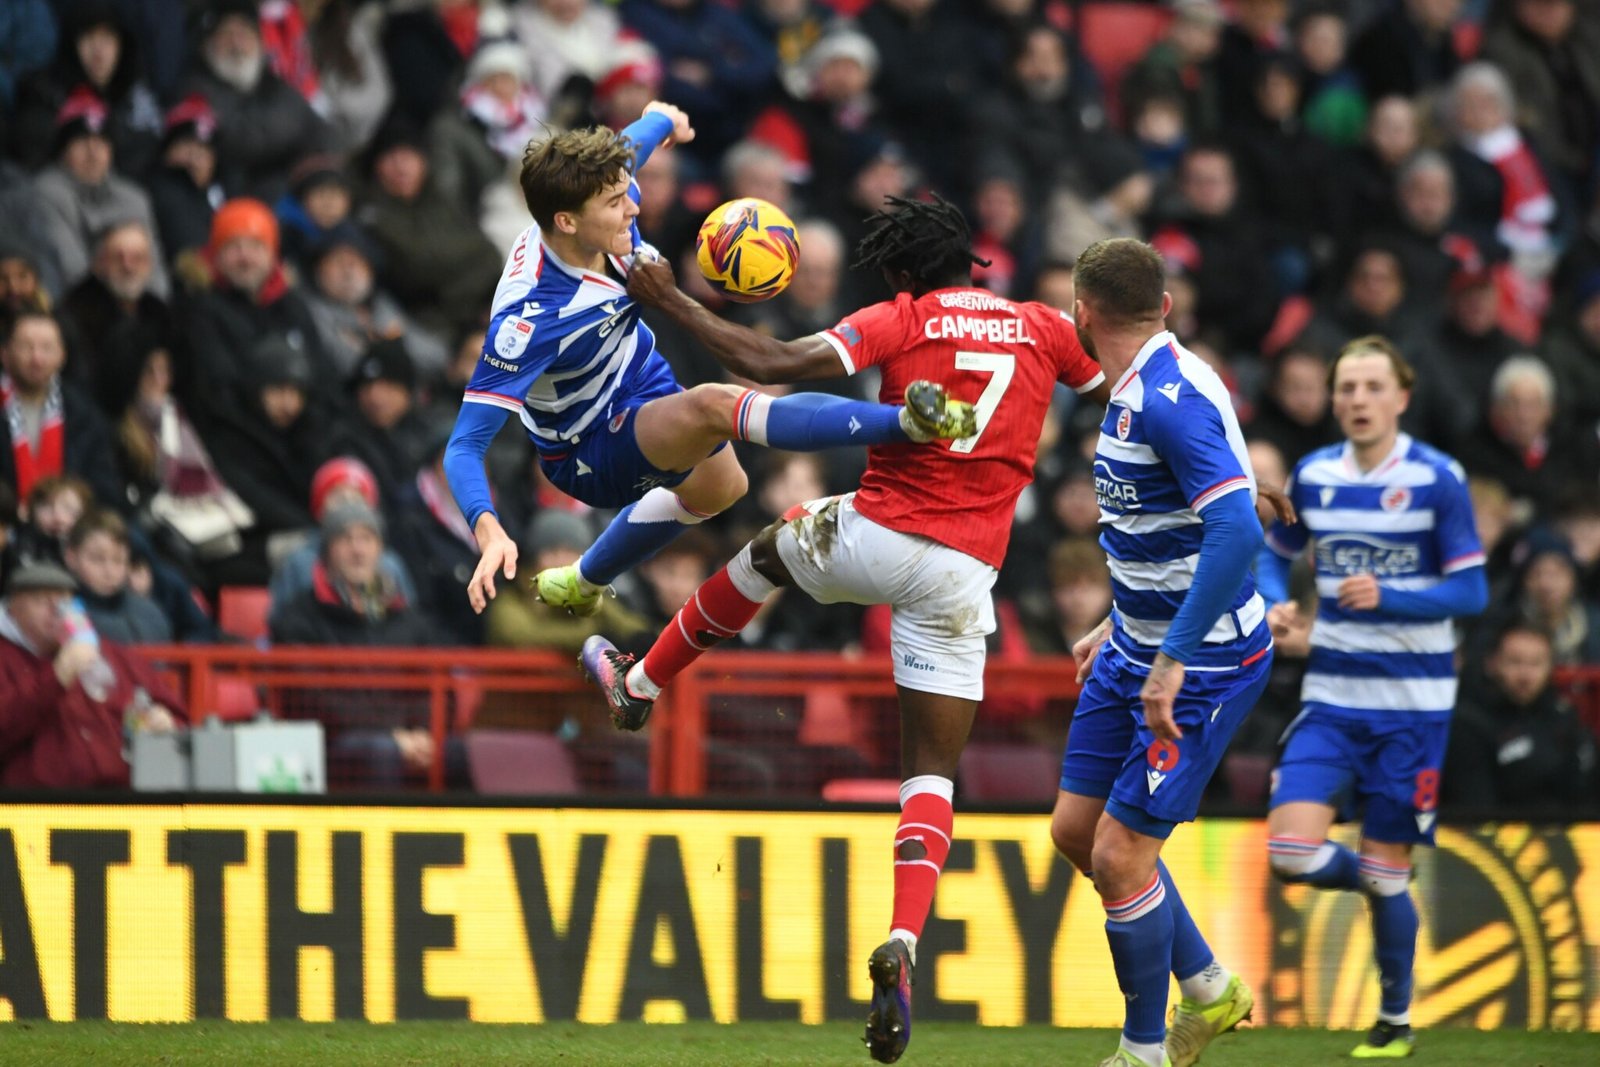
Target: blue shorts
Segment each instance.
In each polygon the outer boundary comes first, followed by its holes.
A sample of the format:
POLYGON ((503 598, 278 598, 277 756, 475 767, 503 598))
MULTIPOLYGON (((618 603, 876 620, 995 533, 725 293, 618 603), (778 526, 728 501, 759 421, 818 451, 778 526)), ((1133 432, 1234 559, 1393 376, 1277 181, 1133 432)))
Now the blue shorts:
MULTIPOLYGON (((540 463, 548 479, 561 491, 595 508, 619 508, 635 501, 654 487, 673 487, 683 482, 692 471, 664 471, 650 463, 639 450, 634 427, 636 411, 648 402, 683 391, 665 360, 654 352, 643 366, 615 395, 601 417, 563 451, 541 451, 540 463)), ((726 446, 726 441, 712 453, 726 446)))
POLYGON ((1441 771, 1448 743, 1449 718, 1409 719, 1399 712, 1392 721, 1335 715, 1311 706, 1290 727, 1286 746, 1273 776, 1271 807, 1292 802, 1314 802, 1332 806, 1344 822, 1361 815, 1363 836, 1372 840, 1397 844, 1432 844, 1441 771))
POLYGON ((1086 796, 1107 798, 1106 810, 1131 829, 1153 837, 1166 838, 1178 823, 1194 819, 1203 792, 1236 730, 1265 688, 1272 661, 1270 646, 1260 650, 1260 657, 1240 668, 1223 671, 1188 670, 1174 705, 1174 716, 1184 735, 1176 741, 1161 741, 1145 726, 1139 694, 1148 673, 1108 643, 1097 657, 1079 699, 1069 733, 1059 788, 1086 796))

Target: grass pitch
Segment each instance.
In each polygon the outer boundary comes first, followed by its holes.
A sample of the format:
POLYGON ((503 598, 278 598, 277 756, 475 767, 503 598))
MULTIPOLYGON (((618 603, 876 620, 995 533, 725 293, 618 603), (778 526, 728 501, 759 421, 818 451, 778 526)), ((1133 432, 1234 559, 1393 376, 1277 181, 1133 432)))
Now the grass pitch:
MULTIPOLYGON (((483 1067, 487 1065, 630 1065, 688 1067, 783 1065, 871 1067, 856 1025, 743 1024, 502 1026, 466 1023, 336 1024, 196 1024, 22 1023, 0 1025, 0 1064, 33 1067, 88 1067, 224 1065, 307 1065, 311 1067, 483 1067)), ((1116 1047, 1115 1031, 1054 1029, 1049 1027, 985 1028, 962 1024, 918 1023, 904 1065, 1092 1067, 1116 1047)), ((1421 1032, 1413 1064, 1437 1067, 1550 1067, 1600 1064, 1600 1035, 1438 1030, 1421 1032)), ((1345 1063, 1360 1034, 1305 1030, 1249 1029, 1218 1039, 1202 1061, 1205 1067, 1271 1067, 1345 1063)))

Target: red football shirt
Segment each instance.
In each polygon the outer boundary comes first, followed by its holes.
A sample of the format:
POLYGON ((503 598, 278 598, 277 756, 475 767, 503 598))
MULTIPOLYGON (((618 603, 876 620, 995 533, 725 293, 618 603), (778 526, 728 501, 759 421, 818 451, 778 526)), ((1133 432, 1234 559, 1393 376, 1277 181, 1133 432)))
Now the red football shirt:
POLYGON ((858 511, 887 528, 932 539, 998 568, 1004 559, 1017 498, 1032 476, 1042 422, 1058 380, 1082 394, 1104 380, 1099 365, 1083 351, 1070 316, 1038 302, 1012 302, 980 289, 939 289, 915 299, 909 294, 860 310, 820 335, 836 349, 849 374, 873 365, 883 374, 880 401, 899 404, 909 383, 922 378, 943 384, 951 396, 977 405, 978 434, 955 442, 874 446, 854 502, 858 511))

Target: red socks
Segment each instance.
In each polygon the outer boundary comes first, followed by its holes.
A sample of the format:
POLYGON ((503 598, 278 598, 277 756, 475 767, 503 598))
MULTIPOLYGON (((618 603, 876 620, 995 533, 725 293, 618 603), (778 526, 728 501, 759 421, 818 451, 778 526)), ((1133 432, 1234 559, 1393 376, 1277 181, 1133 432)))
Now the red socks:
POLYGON ((686 603, 662 632, 643 660, 644 675, 657 686, 663 687, 708 649, 737 633, 750 622, 761 606, 761 602, 750 600, 737 590, 725 566, 706 581, 686 603))
POLYGON ((902 783, 902 813, 895 837, 894 896, 891 932, 903 931, 920 938, 932 902, 938 879, 948 854, 953 826, 952 794, 953 786, 949 779, 925 774, 902 783), (919 858, 909 858, 902 853, 902 844, 913 841, 920 843, 927 853, 919 858))

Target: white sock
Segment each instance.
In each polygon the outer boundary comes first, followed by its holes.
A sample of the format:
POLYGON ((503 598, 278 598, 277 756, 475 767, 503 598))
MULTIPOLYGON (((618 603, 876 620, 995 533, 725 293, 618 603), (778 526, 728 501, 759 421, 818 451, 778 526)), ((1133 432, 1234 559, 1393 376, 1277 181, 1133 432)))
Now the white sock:
POLYGON ((1150 1067, 1162 1067, 1165 1059, 1164 1043, 1149 1044, 1132 1042, 1124 1035, 1119 1042, 1119 1047, 1150 1067))
POLYGON ((639 698, 652 701, 658 698, 662 688, 651 680, 645 672, 642 660, 632 666, 625 677, 625 686, 630 693, 639 698))
POLYGON ((1409 1010, 1398 1013, 1387 1013, 1380 1011, 1378 1015, 1379 1021, 1389 1023, 1395 1026, 1409 1026, 1409 1010))
POLYGON ((890 931, 889 940, 900 939, 906 944, 913 965, 915 965, 916 957, 917 936, 906 930, 897 928, 890 931))
POLYGON ((605 587, 591 582, 583 575, 581 567, 581 559, 574 565, 579 591, 586 596, 591 595, 605 587))
POLYGON ((1232 976, 1230 971, 1214 960, 1213 962, 1191 977, 1179 980, 1179 986, 1183 996, 1203 1005, 1210 1004, 1219 999, 1226 991, 1232 976))

